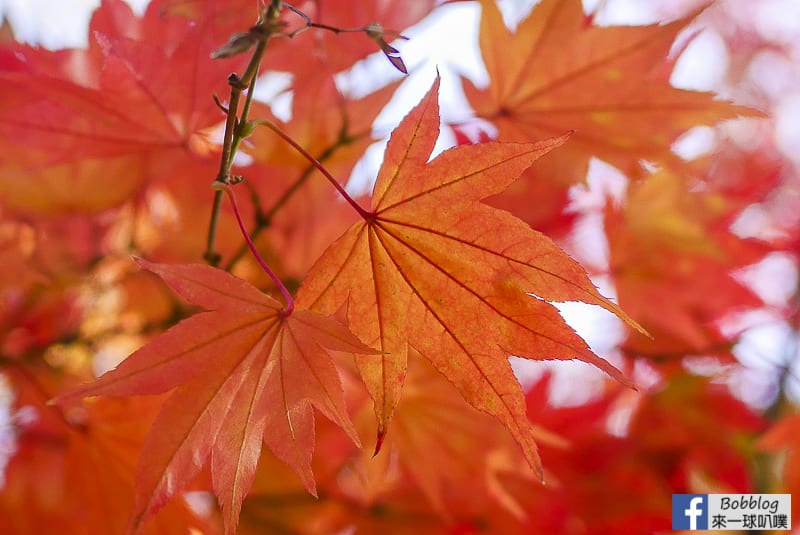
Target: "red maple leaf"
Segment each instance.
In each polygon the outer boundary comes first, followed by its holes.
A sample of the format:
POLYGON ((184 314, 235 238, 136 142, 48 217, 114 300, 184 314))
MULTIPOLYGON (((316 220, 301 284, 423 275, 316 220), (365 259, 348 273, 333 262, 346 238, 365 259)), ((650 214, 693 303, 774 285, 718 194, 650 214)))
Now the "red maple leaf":
POLYGON ((191 22, 184 18, 161 14, 161 2, 152 2, 143 18, 137 18, 122 0, 105 0, 91 19, 89 49, 52 51, 19 45, 0 52, 0 92, 11 97, 0 105, 0 131, 5 155, 0 164, 0 192, 11 207, 37 212, 56 212, 105 209, 128 200, 147 181, 159 178, 171 168, 164 162, 198 159, 208 143, 199 132, 221 121, 222 115, 210 95, 224 93, 231 62, 214 62, 207 59, 216 42, 206 27, 210 21, 191 22))
POLYGON ((139 260, 139 264, 155 273, 190 303, 208 309, 179 323, 123 361, 120 366, 100 377, 97 381, 57 397, 57 401, 97 395, 128 396, 174 391, 164 404, 145 443, 137 471, 137 494, 130 528, 137 530, 148 516, 166 504, 172 496, 186 486, 210 457, 213 486, 223 511, 226 534, 235 532, 242 500, 252 484, 262 441, 281 459, 297 472, 309 492, 316 492, 310 463, 314 444, 313 406, 345 430, 354 442, 359 442, 345 408, 341 383, 332 359, 322 348, 360 353, 373 353, 337 321, 306 310, 297 310, 287 316, 278 302, 245 282, 217 269, 201 265, 158 265, 139 260))

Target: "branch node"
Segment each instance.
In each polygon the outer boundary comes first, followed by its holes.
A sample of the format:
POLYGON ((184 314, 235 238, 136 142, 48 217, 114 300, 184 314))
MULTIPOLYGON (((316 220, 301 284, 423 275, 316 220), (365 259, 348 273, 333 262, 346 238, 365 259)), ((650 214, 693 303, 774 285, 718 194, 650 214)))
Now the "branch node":
POLYGON ((203 256, 204 260, 210 265, 214 267, 218 266, 221 260, 221 254, 213 251, 206 251, 203 256))
POLYGON ((236 73, 232 73, 227 80, 229 85, 233 88, 240 91, 244 91, 248 85, 243 82, 242 78, 237 75, 236 73))

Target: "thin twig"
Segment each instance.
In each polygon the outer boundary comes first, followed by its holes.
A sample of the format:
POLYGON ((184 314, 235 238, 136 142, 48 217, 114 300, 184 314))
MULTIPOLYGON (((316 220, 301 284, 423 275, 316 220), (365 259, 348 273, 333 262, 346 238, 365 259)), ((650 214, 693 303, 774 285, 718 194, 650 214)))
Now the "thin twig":
MULTIPOLYGON (((245 134, 245 127, 252 100, 253 89, 264 53, 274 28, 278 27, 277 23, 282 5, 282 0, 272 0, 270 6, 256 28, 260 28, 264 31, 258 32, 259 40, 242 77, 232 74, 227 78, 230 86, 230 98, 227 108, 227 113, 219 171, 214 183, 230 183, 230 173, 236 152, 245 134), (248 92, 241 116, 237 118, 238 107, 241 94, 246 88, 248 92)), ((215 250, 216 232, 222 197, 222 192, 217 190, 214 197, 204 258, 211 265, 218 265, 221 257, 215 250)))

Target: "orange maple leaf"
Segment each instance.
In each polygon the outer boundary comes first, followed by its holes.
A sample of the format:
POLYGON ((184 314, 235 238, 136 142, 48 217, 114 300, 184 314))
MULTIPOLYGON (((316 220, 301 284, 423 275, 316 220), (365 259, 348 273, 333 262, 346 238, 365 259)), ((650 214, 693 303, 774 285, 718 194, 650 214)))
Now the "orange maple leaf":
POLYGON ((454 148, 427 163, 439 131, 438 78, 431 90, 392 134, 372 196, 372 210, 335 242, 317 262, 298 291, 298 303, 327 314, 345 305, 349 325, 361 340, 385 353, 381 359, 357 357, 357 364, 375 404, 380 444, 398 401, 407 366, 407 353, 409 344, 434 364, 473 406, 500 419, 521 446, 530 465, 542 474, 532 428, 526 417, 523 394, 507 360, 508 354, 537 359, 580 359, 595 365, 624 382, 621 372, 594 354, 563 320, 556 309, 544 300, 595 303, 626 319, 624 312, 599 294, 582 268, 548 239, 508 213, 484 205, 478 201, 505 188, 539 157, 565 142, 568 136, 532 143, 491 143, 454 148))
POLYGON ((341 383, 334 362, 322 348, 359 353, 373 353, 340 323, 306 310, 296 310, 287 317, 280 303, 244 281, 215 268, 202 265, 156 265, 138 259, 139 264, 160 276, 172 289, 191 303, 209 310, 186 319, 149 343, 95 382, 58 396, 57 401, 99 395, 123 396, 155 394, 176 389, 165 402, 144 445, 137 473, 137 494, 130 529, 137 530, 149 516, 164 505, 192 479, 210 456, 213 488, 221 504, 226 533, 234 533, 242 501, 251 486, 263 440, 277 456, 295 470, 310 493, 316 493, 310 462, 315 440, 311 404, 345 431, 354 442, 360 443, 346 411, 341 383))
POLYGON ((739 115, 753 115, 753 110, 714 100, 711 93, 681 90, 660 79, 655 70, 666 61, 672 43, 689 18, 662 25, 601 27, 593 26, 584 14, 581 0, 542 0, 513 33, 508 29, 494 1, 481 0, 480 46, 490 81, 487 89, 479 89, 464 78, 465 92, 477 115, 492 122, 498 129, 498 139, 505 141, 523 141, 546 138, 574 129, 575 133, 567 147, 545 158, 536 170, 536 175, 573 183, 584 179, 590 157, 597 156, 627 173, 638 173, 641 159, 680 165, 681 159, 669 149, 677 137, 691 127, 710 124, 739 115))

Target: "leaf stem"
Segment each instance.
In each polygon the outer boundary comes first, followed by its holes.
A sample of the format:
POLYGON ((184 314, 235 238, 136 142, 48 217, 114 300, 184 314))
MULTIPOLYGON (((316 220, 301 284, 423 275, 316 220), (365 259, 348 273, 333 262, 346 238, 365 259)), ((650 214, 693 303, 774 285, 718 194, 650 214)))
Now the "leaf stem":
MULTIPOLYGON (((253 194, 253 201, 257 212, 255 226, 250 233, 250 238, 255 241, 262 231, 271 226, 274 216, 302 186, 312 174, 315 165, 309 164, 298 177, 272 206, 269 210, 262 212, 257 194, 253 194)), ((369 134, 369 131, 353 135, 347 134, 346 127, 343 127, 336 141, 316 157, 321 164, 331 158, 339 148, 346 146, 369 134)), ((248 249, 246 242, 236 252, 227 263, 224 269, 229 272, 233 267, 244 255, 248 249)))
POLYGON ((227 194, 231 202, 232 208, 239 227, 250 250, 265 273, 269 276, 279 289, 286 302, 286 308, 281 313, 281 317, 287 317, 291 315, 294 309, 294 301, 291 294, 281 280, 270 268, 264 259, 259 253, 250 237, 242 219, 235 196, 229 184, 222 182, 216 182, 212 185, 218 192, 227 194))
POLYGON ((321 172, 340 194, 354 209, 363 219, 370 220, 374 217, 374 213, 366 210, 359 205, 346 191, 341 185, 321 163, 313 156, 289 136, 273 123, 267 120, 259 120, 258 124, 265 126, 270 129, 296 150, 321 172))

